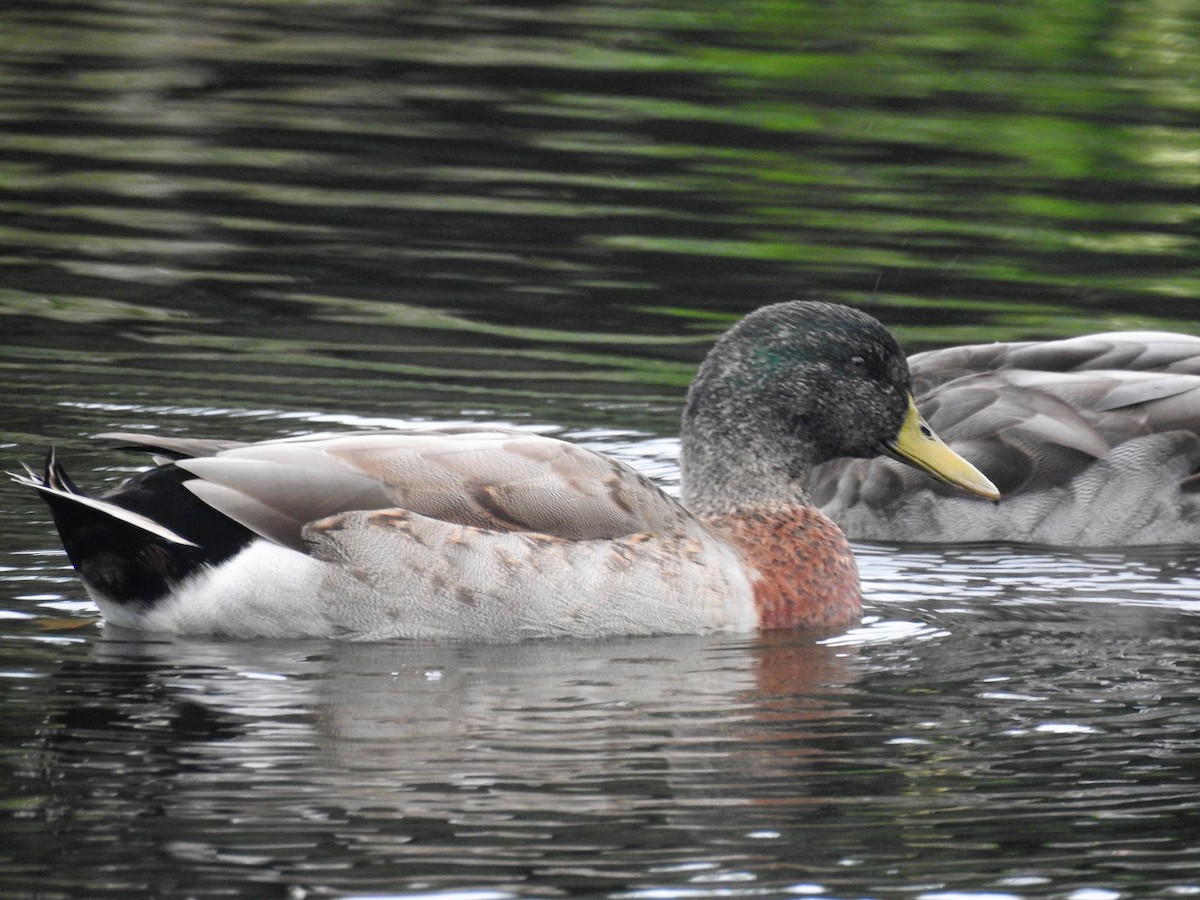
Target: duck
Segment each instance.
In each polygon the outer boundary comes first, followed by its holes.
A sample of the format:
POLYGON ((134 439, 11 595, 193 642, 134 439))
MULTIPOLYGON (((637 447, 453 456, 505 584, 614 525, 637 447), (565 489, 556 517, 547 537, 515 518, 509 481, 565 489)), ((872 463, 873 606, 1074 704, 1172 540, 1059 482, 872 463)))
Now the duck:
POLYGON ((1005 496, 1002 504, 962 501, 928 479, 916 478, 886 460, 827 459, 814 466, 810 479, 812 501, 854 541, 934 544, 991 543, 1089 548, 1200 544, 1200 337, 1160 331, 1114 331, 1053 340, 991 343, 949 347, 915 354, 908 359, 915 398, 931 426, 957 452, 969 457, 1005 496))
POLYGON ((251 443, 144 433, 109 433, 96 437, 151 454, 152 466, 98 497, 77 487, 51 448, 43 470, 9 474, 45 499, 71 562, 107 625, 164 635, 513 642, 535 639, 750 632, 773 629, 844 630, 861 618, 861 592, 854 556, 842 531, 811 505, 806 478, 813 466, 835 457, 888 455, 948 484, 994 501, 996 486, 937 437, 915 407, 906 359, 895 339, 876 319, 853 307, 820 301, 795 301, 763 307, 746 316, 714 343, 688 389, 681 425, 682 499, 671 497, 641 473, 612 457, 551 436, 485 425, 426 426, 280 438, 251 443))

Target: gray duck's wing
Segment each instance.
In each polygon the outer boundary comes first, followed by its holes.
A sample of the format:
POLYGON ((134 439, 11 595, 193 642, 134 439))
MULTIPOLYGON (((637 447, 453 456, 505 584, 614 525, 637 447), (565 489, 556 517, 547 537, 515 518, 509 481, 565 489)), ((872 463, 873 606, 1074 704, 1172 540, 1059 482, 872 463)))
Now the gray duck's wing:
POLYGON ((200 499, 267 539, 302 550, 307 548, 303 530, 309 523, 348 511, 400 509, 445 522, 504 532, 532 532, 568 540, 589 540, 678 528, 689 518, 685 510, 640 473, 616 459, 564 441, 515 430, 460 427, 319 435, 248 444, 152 439, 121 434, 106 437, 176 455, 173 463, 196 477, 185 484, 200 499), (200 450, 204 455, 183 456, 189 449, 200 450))
POLYGON ((811 486, 812 500, 853 535, 868 535, 874 539, 921 540, 923 529, 933 529, 933 540, 954 540, 916 512, 933 494, 997 522, 995 539, 1021 539, 1022 497, 1058 492, 1057 503, 1070 503, 1080 478, 1106 468, 1108 478, 1138 479, 1174 493, 1196 489, 1195 469, 1200 443, 1200 337, 1158 332, 1120 332, 1057 341, 964 346, 918 354, 910 358, 916 400, 930 424, 949 445, 983 471, 1003 494, 997 510, 985 513, 988 504, 964 498, 888 460, 834 460, 816 468, 811 486), (1160 457, 1168 452, 1176 464, 1164 467, 1160 457), (1015 512, 1005 519, 1006 508, 1015 512))

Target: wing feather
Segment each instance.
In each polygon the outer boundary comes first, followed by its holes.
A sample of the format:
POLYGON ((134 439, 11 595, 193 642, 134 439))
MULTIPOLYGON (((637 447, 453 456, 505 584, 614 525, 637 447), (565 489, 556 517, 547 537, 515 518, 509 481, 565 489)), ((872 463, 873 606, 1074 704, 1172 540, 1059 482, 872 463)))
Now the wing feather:
MULTIPOLYGON (((909 359, 917 403, 936 432, 989 477, 1007 498, 1064 485, 1125 443, 1149 435, 1179 430, 1200 437, 1200 337, 1159 332, 1116 332, 1055 341, 987 344, 947 348, 916 354, 909 359)), ((885 460, 835 460, 818 467, 812 481, 813 500, 838 520, 842 511, 863 503, 876 510, 894 510, 916 494, 949 492, 885 460)))
POLYGON ((118 434, 105 437, 171 457, 176 465, 197 477, 185 485, 201 499, 260 535, 289 546, 301 547, 304 524, 347 511, 398 508, 445 521, 498 531, 531 531, 577 541, 678 528, 689 516, 681 506, 642 475, 620 461, 564 441, 521 431, 456 427, 442 429, 424 428, 338 435, 319 435, 250 444, 118 434))

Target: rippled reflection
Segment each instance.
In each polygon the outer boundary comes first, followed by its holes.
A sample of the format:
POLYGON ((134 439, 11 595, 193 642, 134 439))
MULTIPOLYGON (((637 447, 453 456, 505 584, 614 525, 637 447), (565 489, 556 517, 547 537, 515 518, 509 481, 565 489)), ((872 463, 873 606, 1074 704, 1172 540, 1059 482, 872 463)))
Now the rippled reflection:
MULTIPOLYGON (((1145 326, 1195 329, 1198 43, 1187 3, 718 3, 394 4, 359 2, 37 0, 0 10, 0 442, 11 469, 55 444, 80 483, 97 487, 123 479, 142 462, 87 441, 96 432, 135 428, 244 439, 430 421, 499 422, 565 436, 629 460, 671 491, 678 490, 678 413, 685 387, 712 337, 753 306, 799 296, 831 296, 878 312, 911 352, 936 344, 1145 326)), ((863 626, 820 642, 797 635, 488 647, 155 641, 100 628, 35 497, 0 487, 0 690, 4 799, 0 807, 0 895, 37 898, 407 896, 467 900, 573 895, 645 898, 758 896, 1099 898, 1185 896, 1196 891, 1197 553, 1189 548, 1072 553, 1032 548, 858 546, 868 600, 863 626)))
POLYGON ((787 635, 746 642, 693 638, 494 647, 125 641, 116 634, 55 667, 56 693, 39 697, 41 723, 23 742, 15 775, 25 791, 15 822, 58 821, 68 865, 90 867, 115 854, 124 864, 114 887, 154 876, 170 860, 206 884, 259 879, 340 891, 402 887, 416 891, 472 885, 522 892, 553 884, 588 883, 591 890, 617 891, 747 882, 762 891, 806 882, 836 893, 915 883, 978 884, 979 874, 962 871, 974 852, 1010 862, 991 872, 1037 872, 1050 884, 1072 884, 1081 859, 1111 873, 1140 871, 1153 885, 1188 842, 1161 823, 1185 823, 1196 809, 1193 793, 1176 774, 1192 757, 1194 667, 1171 656, 1188 638, 1157 625, 1157 663, 1147 657, 1141 635, 1122 636, 1103 616, 1078 638, 1032 622, 929 613, 944 626, 857 646, 840 639, 819 646, 787 635), (1141 834, 1139 855, 1124 858, 1130 828, 1141 834))

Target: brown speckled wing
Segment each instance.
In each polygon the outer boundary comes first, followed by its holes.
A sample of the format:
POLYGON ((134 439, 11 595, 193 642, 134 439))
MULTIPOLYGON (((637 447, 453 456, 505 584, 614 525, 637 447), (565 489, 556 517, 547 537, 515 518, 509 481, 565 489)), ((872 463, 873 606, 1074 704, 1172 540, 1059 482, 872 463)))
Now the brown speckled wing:
POLYGON ((457 432, 446 431, 386 436, 359 435, 330 442, 325 451, 343 463, 386 484, 397 505, 432 518, 496 530, 537 532, 573 540, 612 538, 640 532, 668 530, 679 526, 687 513, 649 480, 618 460, 570 443, 529 433, 503 431, 457 432))
POLYGON ((217 508, 266 537, 299 548, 303 543, 300 533, 306 523, 351 510, 405 509, 434 519, 501 532, 535 532, 571 540, 610 538, 646 531, 665 531, 680 527, 689 514, 642 475, 617 460, 562 441, 515 431, 455 429, 380 432, 277 441, 236 447, 204 458, 181 460, 176 464, 221 490, 196 486, 196 492, 217 508))

